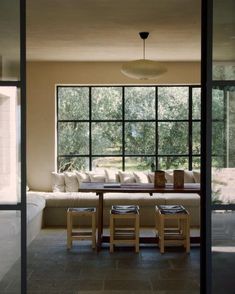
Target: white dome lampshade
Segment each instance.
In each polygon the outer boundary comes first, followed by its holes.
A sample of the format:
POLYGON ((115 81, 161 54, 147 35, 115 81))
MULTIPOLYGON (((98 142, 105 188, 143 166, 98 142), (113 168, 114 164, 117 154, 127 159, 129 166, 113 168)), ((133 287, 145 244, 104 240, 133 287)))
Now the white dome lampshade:
POLYGON ((153 79, 162 74, 166 72, 167 70, 162 63, 155 61, 147 59, 145 59, 145 38, 146 40, 149 34, 148 32, 140 32, 139 34, 141 38, 143 41, 143 59, 135 60, 124 63, 122 66, 121 72, 125 75, 131 78, 138 79, 153 79))

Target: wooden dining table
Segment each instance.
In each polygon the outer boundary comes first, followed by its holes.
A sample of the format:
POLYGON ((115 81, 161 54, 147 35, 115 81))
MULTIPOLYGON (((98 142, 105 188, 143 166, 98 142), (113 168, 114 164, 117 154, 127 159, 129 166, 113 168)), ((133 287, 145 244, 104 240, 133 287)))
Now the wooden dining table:
MULTIPOLYGON (((196 183, 185 183, 183 188, 175 188, 173 184, 167 184, 163 187, 154 187, 154 184, 150 183, 143 184, 135 183, 122 184, 112 183, 114 185, 107 185, 107 183, 93 182, 84 182, 80 184, 79 191, 82 192, 91 192, 95 193, 99 197, 98 208, 98 223, 97 230, 98 228, 97 241, 97 251, 101 250, 102 242, 109 242, 109 237, 103 235, 103 201, 105 193, 147 193, 151 196, 155 193, 192 193, 201 194, 200 184, 196 183)), ((140 243, 153 243, 157 242, 157 237, 140 237, 140 243)), ((191 239, 191 243, 199 243, 200 241, 199 237, 195 237, 191 239)))

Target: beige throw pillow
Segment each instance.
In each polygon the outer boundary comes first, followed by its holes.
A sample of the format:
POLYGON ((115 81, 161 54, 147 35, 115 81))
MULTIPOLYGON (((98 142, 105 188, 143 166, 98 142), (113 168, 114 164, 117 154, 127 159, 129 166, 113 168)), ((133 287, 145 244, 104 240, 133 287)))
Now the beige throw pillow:
POLYGON ((133 172, 134 177, 136 182, 139 183, 149 183, 148 176, 148 174, 144 172, 133 172))
POLYGON ((105 173, 101 173, 99 170, 99 172, 91 171, 86 173, 90 176, 89 177, 91 182, 106 182, 106 178, 105 173))
POLYGON ((185 170, 184 173, 184 183, 194 183, 195 182, 193 174, 193 171, 191 171, 185 170))
POLYGON ((194 170, 193 173, 194 179, 196 183, 200 183, 200 171, 198 171, 194 170))
POLYGON ((51 174, 52 182, 52 191, 55 192, 65 192, 65 177, 63 173, 52 172, 51 174))
POLYGON ((118 170, 109 169, 105 169, 105 174, 107 183, 108 182, 119 182, 118 170))
POLYGON ((123 183, 134 183, 136 182, 133 173, 127 172, 125 172, 119 171, 120 182, 123 183))
POLYGON ((154 173, 152 172, 148 174, 148 177, 149 183, 154 183, 154 173))
POLYGON ((173 183, 174 179, 173 174, 173 170, 166 170, 165 173, 165 178, 168 184, 169 183, 173 183))
POLYGON ((65 180, 65 188, 66 192, 77 192, 79 188, 79 185, 76 173, 74 172, 64 172, 65 180))
POLYGON ((85 182, 90 182, 90 178, 89 175, 84 172, 82 172, 74 171, 77 177, 79 185, 80 187, 80 183, 85 182))

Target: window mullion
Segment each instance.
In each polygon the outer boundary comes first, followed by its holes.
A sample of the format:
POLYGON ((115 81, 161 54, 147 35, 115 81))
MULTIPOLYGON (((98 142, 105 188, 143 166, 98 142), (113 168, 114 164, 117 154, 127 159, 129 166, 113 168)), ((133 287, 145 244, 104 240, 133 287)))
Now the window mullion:
POLYGON ((188 129, 188 146, 189 158, 188 165, 189 163, 188 169, 191 170, 192 170, 192 139, 193 141, 192 134, 193 125, 192 122, 192 88, 190 85, 189 89, 188 106, 188 118, 189 122, 188 129))
POLYGON ((92 170, 92 87, 89 87, 89 170, 92 170))

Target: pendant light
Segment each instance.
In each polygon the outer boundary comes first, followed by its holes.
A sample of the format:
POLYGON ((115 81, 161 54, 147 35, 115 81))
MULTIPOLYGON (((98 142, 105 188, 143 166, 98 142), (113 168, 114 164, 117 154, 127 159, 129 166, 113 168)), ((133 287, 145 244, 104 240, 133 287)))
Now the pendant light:
POLYGON ((127 62, 125 62, 122 66, 121 72, 125 75, 131 78, 138 79, 153 79, 167 71, 167 69, 159 62, 147 59, 145 59, 145 41, 148 37, 149 36, 149 32, 140 32, 139 34, 141 39, 143 40, 143 59, 135 60, 127 62))

